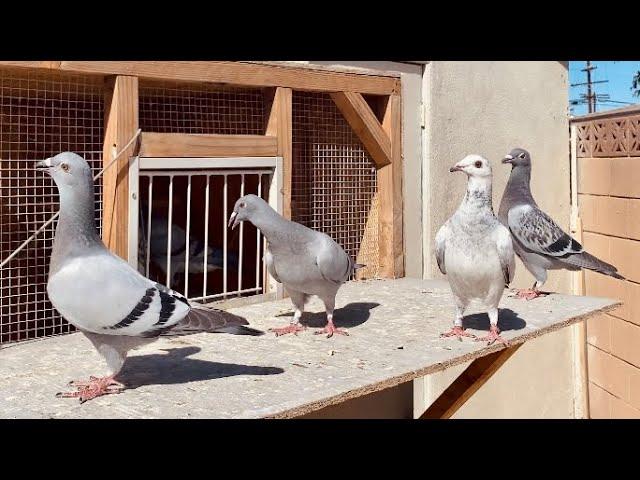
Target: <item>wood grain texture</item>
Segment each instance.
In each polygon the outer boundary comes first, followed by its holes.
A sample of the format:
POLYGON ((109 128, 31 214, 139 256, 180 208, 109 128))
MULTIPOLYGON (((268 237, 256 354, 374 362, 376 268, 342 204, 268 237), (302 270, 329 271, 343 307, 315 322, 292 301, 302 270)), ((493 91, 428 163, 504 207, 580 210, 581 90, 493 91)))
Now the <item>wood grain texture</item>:
POLYGON ((213 135, 161 133, 143 132, 141 138, 140 157, 220 157, 271 157, 278 155, 278 142, 276 136, 248 135, 213 135))
MULTIPOLYGON (((138 78, 126 76, 118 76, 106 78, 105 99, 105 137, 103 149, 103 164, 107 165, 131 139, 138 128, 138 78)), ((103 179, 103 240, 109 249, 124 259, 128 258, 128 197, 129 193, 128 176, 128 168, 129 158, 134 155, 137 148, 137 141, 120 157, 117 162, 104 172, 103 179)))
POLYGON ((447 419, 452 417, 499 369, 521 346, 521 343, 508 348, 494 352, 486 356, 475 359, 454 381, 433 403, 421 416, 420 419, 447 419))
POLYGON ((292 104, 292 88, 279 87, 267 93, 268 101, 267 105, 270 105, 269 118, 268 116, 266 134, 275 136, 277 139, 277 155, 283 157, 283 183, 282 187, 283 201, 283 216, 290 220, 292 217, 291 198, 292 178, 292 133, 293 129, 292 104))
POLYGON ((389 98, 383 118, 382 127, 389 136, 391 145, 391 157, 392 163, 377 170, 377 180, 380 203, 379 220, 379 241, 380 275, 384 278, 397 278, 404 275, 403 215, 402 194, 402 150, 401 101, 400 96, 393 95, 389 98))
POLYGON ((60 61, 0 61, 0 66, 14 67, 29 68, 52 69, 59 69, 62 62, 60 61))
POLYGON ((367 150, 378 169, 391 163, 391 146, 388 131, 385 131, 366 101, 361 94, 352 92, 337 92, 330 95, 338 108, 367 150))
POLYGON ((196 82, 206 82, 261 87, 286 87, 298 90, 328 92, 345 91, 381 95, 387 95, 400 92, 400 80, 389 76, 342 72, 299 67, 241 62, 167 61, 75 61, 13 62, 0 62, 0 65, 33 68, 57 69, 80 73, 94 74, 135 76, 143 78, 169 79, 196 82))

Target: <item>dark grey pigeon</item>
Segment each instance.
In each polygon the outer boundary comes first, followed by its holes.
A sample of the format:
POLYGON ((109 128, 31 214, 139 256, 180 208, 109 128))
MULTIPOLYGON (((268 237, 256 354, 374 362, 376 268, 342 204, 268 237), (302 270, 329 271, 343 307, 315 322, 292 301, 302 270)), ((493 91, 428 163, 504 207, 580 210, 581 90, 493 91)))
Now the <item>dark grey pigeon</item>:
POLYGON ((77 391, 58 395, 65 397, 77 397, 83 402, 101 395, 121 392, 125 385, 115 380, 123 365, 129 350, 153 341, 160 335, 193 333, 203 331, 258 335, 263 332, 246 327, 247 320, 226 312, 191 303, 180 294, 148 279, 106 248, 96 231, 94 204, 94 185, 90 168, 83 158, 73 153, 65 152, 37 163, 37 167, 52 176, 58 188, 60 200, 60 216, 57 226, 51 259, 47 290, 50 301, 63 317, 85 334, 106 361, 112 373, 104 378, 90 377, 89 381, 71 382, 77 391))
POLYGON ((585 268, 619 279, 624 279, 613 266, 584 251, 583 246, 561 229, 547 214, 540 210, 532 196, 530 188, 531 168, 531 156, 526 150, 515 147, 501 162, 512 165, 512 170, 500 205, 498 217, 503 224, 508 227, 514 239, 515 252, 536 280, 532 288, 518 291, 518 297, 532 299, 543 294, 539 290, 547 278, 547 270, 564 269, 575 271, 585 268))
POLYGON ((263 233, 267 240, 267 250, 265 260, 268 270, 275 280, 283 284, 295 307, 294 317, 290 325, 272 330, 278 335, 297 332, 306 328, 299 323, 305 306, 310 295, 316 295, 324 302, 327 315, 327 327, 315 333, 326 333, 329 338, 335 333, 347 335, 346 331, 335 327, 333 321, 336 294, 341 285, 348 280, 354 271, 364 265, 355 264, 349 255, 332 239, 327 235, 286 219, 277 213, 269 204, 259 197, 251 194, 237 200, 228 225, 233 228, 243 221, 249 221, 263 233))

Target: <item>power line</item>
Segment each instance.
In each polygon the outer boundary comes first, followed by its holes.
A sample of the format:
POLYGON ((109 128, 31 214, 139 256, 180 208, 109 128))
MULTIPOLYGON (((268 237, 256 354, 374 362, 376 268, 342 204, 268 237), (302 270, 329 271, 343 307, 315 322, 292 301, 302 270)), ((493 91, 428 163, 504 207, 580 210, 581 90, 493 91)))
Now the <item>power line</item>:
POLYGON ((611 100, 606 100, 602 102, 605 103, 613 103, 620 104, 633 105, 636 103, 632 102, 623 101, 611 100))
POLYGON ((597 102, 605 103, 603 102, 610 99, 608 94, 596 94, 593 85, 597 83, 607 83, 609 80, 602 80, 596 81, 592 80, 592 71, 598 68, 596 66, 591 64, 591 61, 586 61, 586 67, 580 70, 586 72, 587 82, 572 84, 571 87, 585 85, 587 88, 587 94, 581 94, 580 99, 571 100, 570 105, 588 104, 588 113, 594 113, 597 109, 597 102))

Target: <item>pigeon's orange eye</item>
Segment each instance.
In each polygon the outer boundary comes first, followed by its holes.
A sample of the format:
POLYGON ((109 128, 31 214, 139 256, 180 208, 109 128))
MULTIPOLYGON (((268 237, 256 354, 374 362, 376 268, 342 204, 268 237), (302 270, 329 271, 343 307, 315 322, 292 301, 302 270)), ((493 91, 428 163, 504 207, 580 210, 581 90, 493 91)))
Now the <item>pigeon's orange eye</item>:
POLYGON ((522 159, 526 158, 525 157, 525 153, 524 152, 518 155, 518 157, 522 159))
POLYGON ((241 203, 240 203, 239 207, 241 208, 245 208, 246 206, 247 205, 243 202, 241 203))
POLYGON ((482 162, 480 161, 476 161, 475 163, 475 167, 477 168, 481 168, 482 166, 482 162))
POLYGON ((62 163, 61 166, 62 170, 66 172, 70 171, 69 170, 69 165, 65 163, 62 163))

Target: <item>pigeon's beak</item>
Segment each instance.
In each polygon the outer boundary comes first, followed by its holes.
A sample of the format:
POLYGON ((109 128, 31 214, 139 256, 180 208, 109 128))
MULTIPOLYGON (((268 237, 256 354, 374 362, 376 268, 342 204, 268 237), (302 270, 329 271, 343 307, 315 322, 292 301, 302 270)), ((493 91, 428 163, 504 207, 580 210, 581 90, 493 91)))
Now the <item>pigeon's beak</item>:
POLYGON ((238 223, 237 218, 237 212, 233 211, 231 215, 227 226, 232 228, 232 230, 236 227, 238 223))
POLYGON ((513 162, 514 157, 512 155, 508 154, 502 159, 502 163, 505 164, 512 164, 513 162))
POLYGON ((49 173, 51 168, 53 167, 51 160, 51 158, 47 158, 47 159, 37 162, 35 166, 36 169, 42 171, 49 173))
POLYGON ((460 166, 456 165, 452 167, 449 170, 451 173, 459 171, 462 171, 462 168, 460 166))

